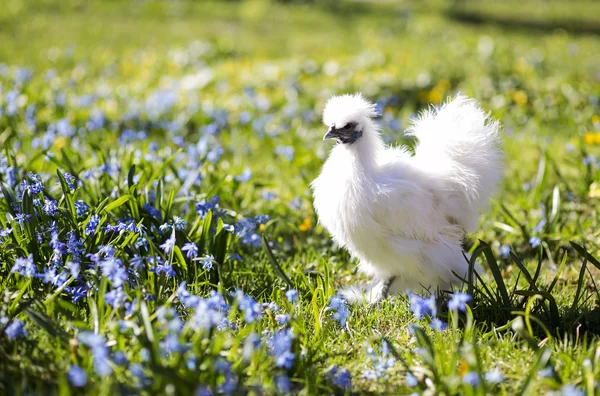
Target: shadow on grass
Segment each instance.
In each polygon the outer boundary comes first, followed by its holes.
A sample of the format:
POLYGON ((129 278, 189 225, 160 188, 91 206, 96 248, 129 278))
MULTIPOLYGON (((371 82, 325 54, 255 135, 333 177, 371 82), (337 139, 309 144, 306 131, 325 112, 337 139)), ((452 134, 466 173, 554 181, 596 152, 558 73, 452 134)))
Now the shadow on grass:
POLYGON ((513 16, 507 16, 482 13, 478 11, 459 9, 453 9, 446 12, 446 15, 450 18, 461 22, 481 25, 484 24, 491 24, 499 26, 503 28, 512 30, 517 29, 526 30, 539 33, 546 33, 558 30, 564 30, 572 34, 600 34, 600 20, 582 20, 574 18, 566 18, 559 20, 552 20, 528 19, 525 17, 514 18, 513 16))
POLYGON ((600 292, 590 270, 591 266, 600 269, 600 262, 583 247, 571 241, 572 247, 582 262, 579 272, 575 293, 571 301, 566 304, 557 304, 558 299, 564 292, 560 281, 560 277, 566 265, 566 258, 558 267, 550 284, 540 281, 544 255, 540 253, 535 271, 531 272, 526 268, 521 258, 511 251, 511 259, 519 272, 515 280, 509 284, 505 279, 492 250, 488 244, 480 240, 479 245, 472 255, 469 261, 471 272, 468 279, 463 279, 473 300, 472 307, 473 315, 476 321, 487 324, 489 328, 497 331, 508 330, 516 318, 522 317, 528 325, 529 336, 539 339, 550 337, 562 338, 566 336, 570 339, 581 343, 588 336, 600 336, 600 307, 595 301, 600 299, 600 292), (473 269, 476 261, 479 257, 486 262, 493 276, 493 281, 485 283, 473 269))

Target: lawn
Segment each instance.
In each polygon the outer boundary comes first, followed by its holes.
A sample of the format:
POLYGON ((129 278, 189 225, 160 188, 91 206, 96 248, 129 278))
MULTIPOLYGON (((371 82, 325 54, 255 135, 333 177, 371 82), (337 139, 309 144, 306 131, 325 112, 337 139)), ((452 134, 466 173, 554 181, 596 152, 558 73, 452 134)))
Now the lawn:
MULTIPOLYGON (((472 24, 454 14, 453 1, 328 1, 323 4, 277 3, 266 1, 105 1, 9 0, 0 13, 0 393, 5 394, 422 394, 600 394, 600 215, 600 36, 557 28, 567 2, 554 1, 545 13, 535 13, 535 29, 510 12, 534 8, 540 2, 524 1, 491 12, 516 23, 486 22, 485 6, 462 2, 460 12, 478 12, 479 23, 472 24), (466 247, 486 270, 457 289, 472 297, 466 306, 446 290, 433 311, 427 300, 398 295, 373 306, 349 306, 335 295, 340 287, 364 281, 347 252, 334 245, 314 214, 309 187, 332 146, 321 139, 326 130, 319 119, 325 102, 331 95, 359 91, 377 104, 386 142, 414 144, 403 132, 418 112, 460 92, 475 98, 502 124, 506 166, 502 186, 466 247)), ((588 23, 598 4, 580 0, 563 17, 588 23)))

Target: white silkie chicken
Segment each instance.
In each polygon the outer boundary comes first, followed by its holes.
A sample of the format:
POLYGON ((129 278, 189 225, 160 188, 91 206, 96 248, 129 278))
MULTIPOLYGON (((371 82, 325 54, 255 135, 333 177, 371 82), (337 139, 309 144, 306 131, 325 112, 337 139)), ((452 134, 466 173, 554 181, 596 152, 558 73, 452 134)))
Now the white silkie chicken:
POLYGON ((414 156, 402 147, 386 147, 380 135, 380 128, 373 118, 377 115, 373 104, 358 95, 334 96, 326 103, 322 120, 329 129, 323 138, 337 141, 319 175, 312 183, 314 205, 320 222, 332 235, 335 241, 359 260, 359 270, 373 277, 373 281, 365 287, 349 287, 341 293, 350 302, 364 299, 372 303, 395 293, 450 287, 457 279, 453 272, 464 277, 469 269, 462 251, 462 241, 466 233, 471 232, 477 227, 479 212, 486 207, 502 176, 503 155, 500 146, 499 123, 488 118, 475 101, 460 95, 438 109, 424 112, 407 132, 418 140, 414 156))

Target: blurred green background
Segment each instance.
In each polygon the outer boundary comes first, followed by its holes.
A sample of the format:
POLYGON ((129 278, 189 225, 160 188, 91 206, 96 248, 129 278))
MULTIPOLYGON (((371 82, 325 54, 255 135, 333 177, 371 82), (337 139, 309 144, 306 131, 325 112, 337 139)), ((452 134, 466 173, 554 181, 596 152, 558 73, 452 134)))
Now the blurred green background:
POLYGON ((103 56, 106 51, 124 51, 149 46, 159 51, 197 39, 215 39, 222 48, 236 53, 257 56, 278 56, 312 54, 352 53, 383 45, 396 46, 401 53, 420 36, 430 40, 451 39, 455 29, 464 25, 464 32, 475 33, 501 34, 510 39, 538 40, 548 33, 596 34, 600 32, 600 1, 530 0, 479 1, 469 0, 444 1, 440 0, 410 1, 377 0, 369 1, 339 0, 305 0, 155 1, 137 0, 127 1, 105 0, 4 0, 0 12, 0 60, 11 63, 44 63, 52 60, 52 48, 72 47, 80 54, 103 56))

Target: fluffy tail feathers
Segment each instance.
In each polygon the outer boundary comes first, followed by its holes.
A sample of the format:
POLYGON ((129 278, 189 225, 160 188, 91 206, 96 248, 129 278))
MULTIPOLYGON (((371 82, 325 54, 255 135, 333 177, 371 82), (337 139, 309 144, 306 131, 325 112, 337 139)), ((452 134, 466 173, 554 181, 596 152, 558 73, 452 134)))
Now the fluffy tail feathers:
POLYGON ((424 112, 407 132, 418 139, 414 159, 418 167, 434 177, 441 178, 441 183, 444 187, 444 200, 448 214, 469 232, 476 228, 479 212, 487 207, 490 198, 494 193, 502 176, 503 155, 500 148, 499 123, 491 119, 479 106, 475 100, 459 95, 453 100, 436 109, 424 112))

